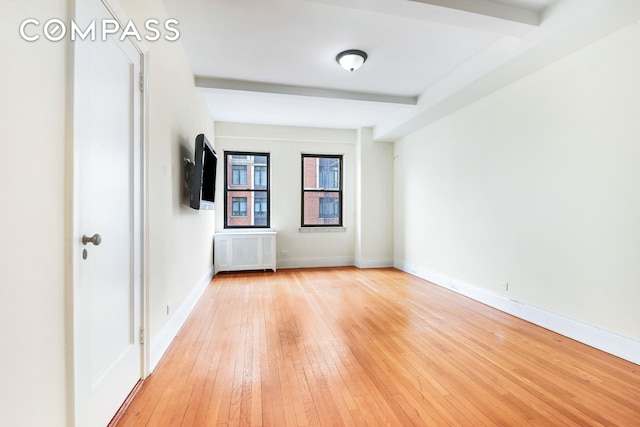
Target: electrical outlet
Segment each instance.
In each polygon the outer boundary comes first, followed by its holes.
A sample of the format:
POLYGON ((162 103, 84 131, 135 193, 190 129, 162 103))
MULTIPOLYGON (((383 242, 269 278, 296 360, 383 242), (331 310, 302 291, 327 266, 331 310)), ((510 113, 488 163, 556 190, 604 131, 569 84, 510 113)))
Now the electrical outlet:
POLYGON ((505 282, 501 284, 501 289, 505 291, 509 291, 509 283, 507 282, 505 282))
POLYGON ((288 250, 282 250, 281 252, 281 256, 284 257, 288 257, 289 255, 289 254, 288 250))

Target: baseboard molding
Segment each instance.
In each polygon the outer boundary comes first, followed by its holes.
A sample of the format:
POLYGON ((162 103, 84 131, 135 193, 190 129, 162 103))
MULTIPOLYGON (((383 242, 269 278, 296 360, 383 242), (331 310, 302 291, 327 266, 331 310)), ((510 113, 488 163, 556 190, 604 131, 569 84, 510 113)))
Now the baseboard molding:
POLYGON ((126 411, 137 394, 142 387, 144 380, 139 380, 136 384, 114 416, 106 427, 117 427, 117 426, 124 415, 126 411))
POLYGON ((314 268, 355 266, 363 269, 370 268, 384 268, 393 267, 393 258, 383 259, 355 259, 352 257, 315 257, 313 258, 281 258, 277 259, 277 269, 300 268, 314 268))
POLYGON ((212 265, 207 271, 182 304, 178 308, 173 315, 159 332, 156 337, 152 338, 150 350, 149 372, 153 371, 169 347, 191 312, 197 302, 212 279, 214 270, 212 265))
POLYGON ((640 365, 640 341, 591 325, 533 306, 491 292, 473 285, 402 261, 396 260, 394 267, 411 274, 497 309, 572 339, 634 363, 640 365))
POLYGON ((355 266, 362 269, 373 268, 385 268, 392 267, 394 264, 392 257, 387 259, 355 259, 355 266))
POLYGON ((354 257, 316 257, 312 258, 277 258, 277 269, 302 268, 310 268, 333 267, 354 266, 354 257))

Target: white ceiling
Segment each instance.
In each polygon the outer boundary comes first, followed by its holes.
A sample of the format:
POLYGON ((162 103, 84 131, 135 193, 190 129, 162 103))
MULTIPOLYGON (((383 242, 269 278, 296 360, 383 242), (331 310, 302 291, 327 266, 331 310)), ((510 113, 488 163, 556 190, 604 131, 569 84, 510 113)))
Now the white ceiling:
POLYGON ((164 0, 170 16, 178 19, 182 42, 196 78, 196 85, 203 94, 215 121, 338 128, 373 127, 376 139, 393 140, 443 116, 587 43, 630 20, 630 11, 636 12, 639 0, 164 0), (335 62, 335 56, 345 49, 363 49, 370 56, 362 68, 352 73, 344 70, 335 62))

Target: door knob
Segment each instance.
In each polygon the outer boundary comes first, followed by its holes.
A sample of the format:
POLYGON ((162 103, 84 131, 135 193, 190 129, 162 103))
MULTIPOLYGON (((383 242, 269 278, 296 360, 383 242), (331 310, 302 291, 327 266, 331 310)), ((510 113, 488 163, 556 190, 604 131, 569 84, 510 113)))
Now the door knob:
POLYGON ((86 244, 91 243, 96 246, 100 245, 102 239, 100 235, 97 233, 90 237, 85 235, 82 236, 82 244, 84 245, 88 245, 86 244))

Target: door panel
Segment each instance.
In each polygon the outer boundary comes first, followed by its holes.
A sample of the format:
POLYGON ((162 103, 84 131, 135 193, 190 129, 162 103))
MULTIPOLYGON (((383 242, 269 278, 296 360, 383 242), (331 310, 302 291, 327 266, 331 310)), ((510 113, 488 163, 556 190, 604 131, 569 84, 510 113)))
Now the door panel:
MULTIPOLYGON (((140 202, 140 55, 131 42, 119 40, 119 36, 113 35, 106 39, 76 41, 74 57, 74 154, 76 190, 74 194, 76 223, 74 262, 77 267, 74 283, 74 357, 76 426, 106 426, 141 376, 141 348, 138 333, 141 322, 140 309, 141 299, 140 202), (90 237, 97 233, 101 236, 100 243, 82 242, 82 236, 90 237)), ((76 21, 83 27, 91 20, 114 19, 99 0, 78 1, 76 21)))

